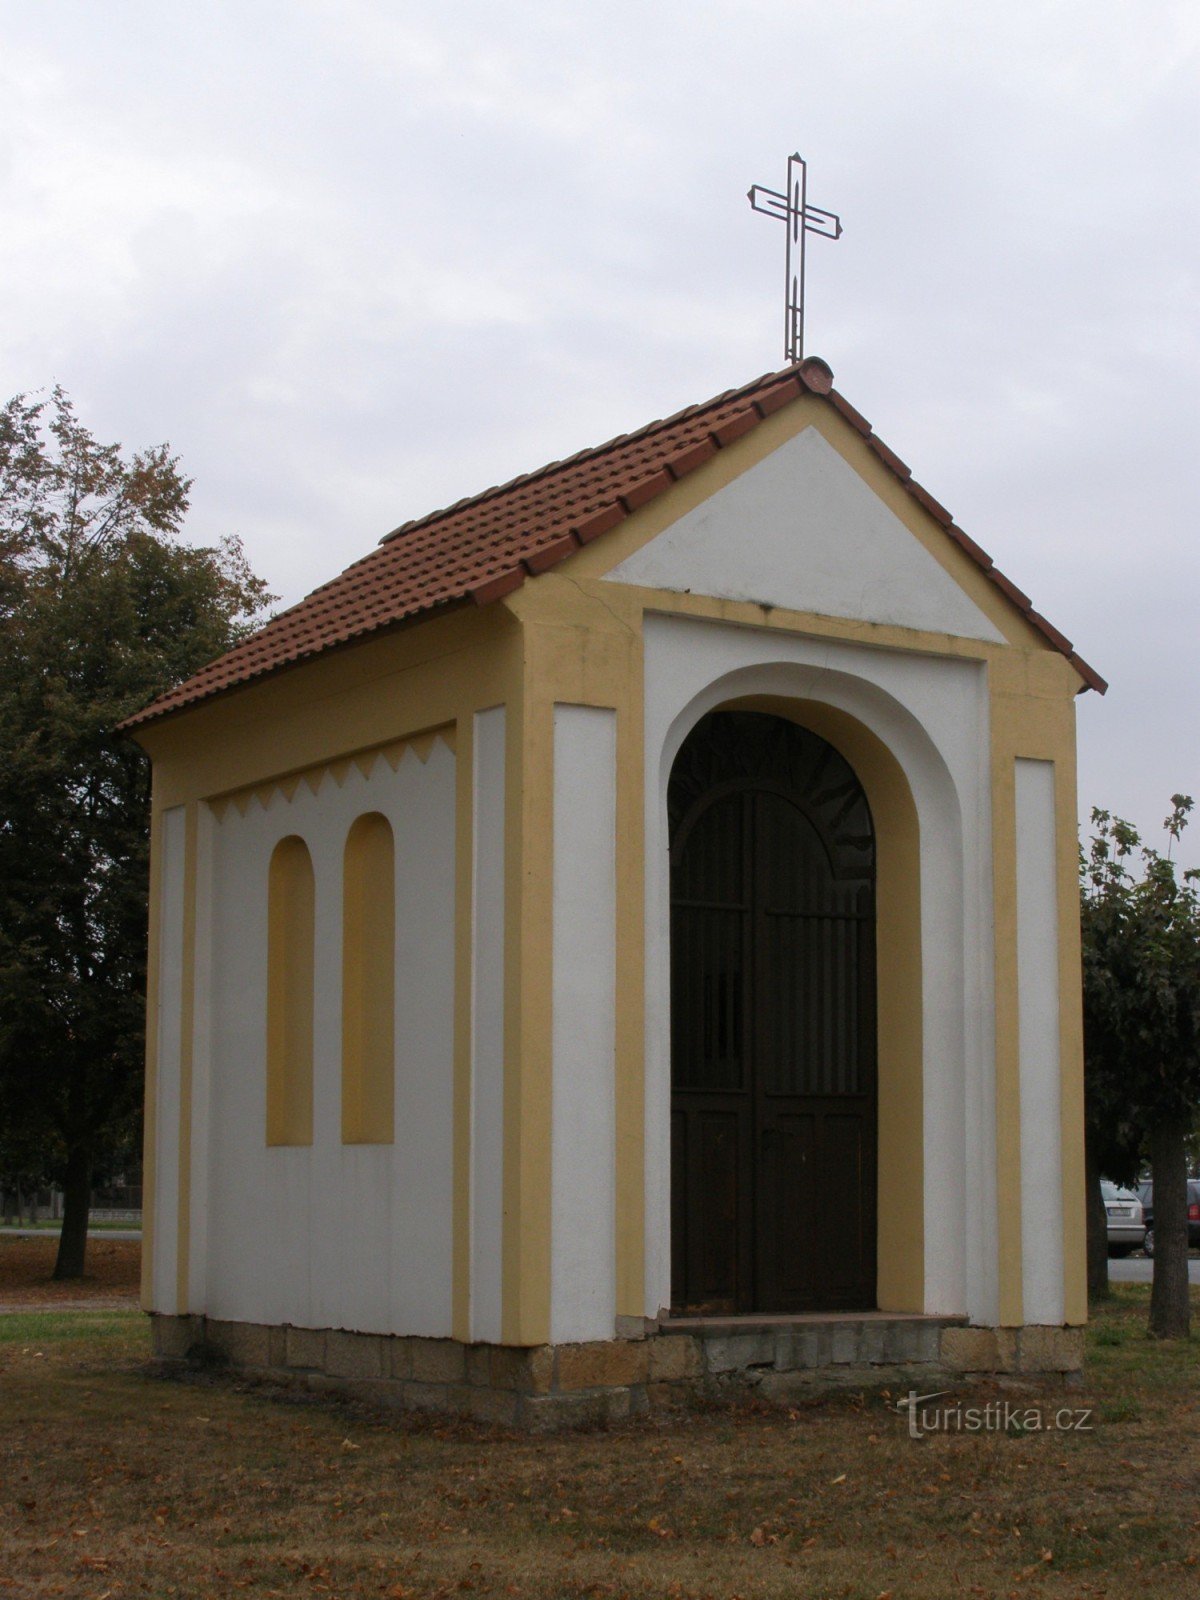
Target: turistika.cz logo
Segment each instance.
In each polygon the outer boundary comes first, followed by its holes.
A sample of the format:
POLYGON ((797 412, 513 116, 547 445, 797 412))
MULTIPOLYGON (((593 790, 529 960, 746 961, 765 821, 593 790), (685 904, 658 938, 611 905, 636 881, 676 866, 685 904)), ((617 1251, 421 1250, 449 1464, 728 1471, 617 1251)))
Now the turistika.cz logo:
POLYGON ((998 1400, 982 1405, 966 1405, 953 1400, 940 1404, 953 1391, 940 1391, 922 1395, 910 1390, 906 1397, 897 1402, 897 1411, 906 1414, 909 1436, 915 1440, 932 1433, 970 1434, 977 1433, 1002 1433, 1071 1432, 1092 1431, 1093 1408, 1058 1408, 1052 1411, 1006 1400, 998 1400))

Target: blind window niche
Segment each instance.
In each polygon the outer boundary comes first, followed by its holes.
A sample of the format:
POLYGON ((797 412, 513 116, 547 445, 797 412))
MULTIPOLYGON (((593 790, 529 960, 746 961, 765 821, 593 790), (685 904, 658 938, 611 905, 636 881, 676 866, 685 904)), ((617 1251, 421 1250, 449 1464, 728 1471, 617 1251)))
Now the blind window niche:
POLYGON ((343 868, 342 1062, 342 1142, 391 1144, 394 1136, 395 897, 394 837, 390 823, 375 811, 356 818, 346 839, 343 868))
POLYGON ((266 1141, 269 1146, 307 1146, 313 1143, 313 1060, 315 889, 312 860, 306 843, 293 834, 279 841, 270 858, 268 885, 267 1078, 266 1141))

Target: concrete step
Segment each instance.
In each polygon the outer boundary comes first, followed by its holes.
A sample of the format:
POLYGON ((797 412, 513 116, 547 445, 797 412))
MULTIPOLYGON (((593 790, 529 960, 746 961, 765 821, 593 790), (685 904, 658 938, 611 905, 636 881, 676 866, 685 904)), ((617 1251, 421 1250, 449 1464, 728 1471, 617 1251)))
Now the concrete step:
POLYGON ((684 1337, 696 1340, 704 1372, 714 1376, 765 1368, 780 1372, 837 1367, 903 1367, 938 1363, 944 1330, 963 1325, 965 1319, 873 1312, 737 1318, 671 1318, 659 1324, 659 1337, 684 1337))

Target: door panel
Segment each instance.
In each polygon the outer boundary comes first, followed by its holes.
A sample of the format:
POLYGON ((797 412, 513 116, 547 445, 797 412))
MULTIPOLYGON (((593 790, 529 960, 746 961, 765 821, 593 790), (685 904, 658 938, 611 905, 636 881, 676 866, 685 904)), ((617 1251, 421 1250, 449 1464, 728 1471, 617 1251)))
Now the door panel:
POLYGON ((825 1115, 822 1136, 824 1172, 828 1193, 837 1196, 840 1203, 829 1208, 825 1240, 824 1280, 838 1301, 851 1304, 863 1293, 865 1270, 871 1268, 870 1304, 874 1303, 874 1255, 873 1244, 874 1218, 874 1184, 868 1180, 864 1119, 860 1113, 831 1110, 825 1115))
POLYGON ((677 1309, 791 1311, 872 1305, 875 1291, 875 1091, 873 839, 865 798, 850 768, 831 746, 792 723, 753 713, 716 713, 701 722, 681 749, 669 790, 672 828, 672 1300, 677 1309))
POLYGON ((819 1118, 808 1111, 779 1113, 762 1134, 764 1210, 779 1219, 780 1226, 766 1226, 761 1237, 760 1254, 764 1281, 773 1288, 766 1294, 774 1309, 793 1309, 803 1300, 811 1285, 819 1280, 822 1265, 820 1225, 819 1118))

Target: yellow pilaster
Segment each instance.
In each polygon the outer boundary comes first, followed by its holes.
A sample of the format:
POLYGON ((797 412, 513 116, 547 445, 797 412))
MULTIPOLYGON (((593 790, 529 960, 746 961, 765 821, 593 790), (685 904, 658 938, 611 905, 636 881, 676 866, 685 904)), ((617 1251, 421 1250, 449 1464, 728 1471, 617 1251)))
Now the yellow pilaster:
POLYGON ((1056 811, 1058 846, 1058 880, 1061 1102, 1064 1247, 1064 1314, 1066 1323, 1078 1324, 1087 1321, 1085 1160, 1084 1143, 1084 1069, 1078 863, 1076 855, 1077 827, 1077 790, 1073 705, 1059 740, 1061 752, 1056 764, 1056 811))
POLYGON ((550 1294, 552 1019, 551 987, 553 760, 553 705, 531 687, 527 649, 524 689, 519 707, 508 707, 506 901, 506 1043, 504 1117, 503 1336, 507 1344, 537 1344, 549 1338, 550 1294))
POLYGON ((1019 1325, 1023 1318, 1022 1299, 1019 1013, 1017 978, 1015 763, 1019 758, 1052 762, 1055 774, 1059 990, 1059 1050, 1061 1091, 1065 1317, 1068 1322, 1086 1321, 1086 1278, 1083 1167, 1083 1056, 1078 896, 1074 697, 1079 681, 1065 658, 1044 650, 1007 651, 991 663, 992 780, 995 928, 996 1092, 1000 1317, 1002 1325, 1019 1325))
POLYGON ((452 1324, 454 1337, 464 1343, 470 1340, 472 1091, 473 985, 473 949, 474 749, 473 706, 465 704, 456 722, 455 968, 453 1125, 452 1324))
POLYGON ((180 1011, 179 1189, 177 1215, 177 1309, 181 1314, 189 1312, 190 1246, 191 1236, 193 1063, 195 1020, 198 806, 194 801, 186 806, 185 815, 181 996, 180 1011))
MULTIPOLYGON (((158 1021, 161 957, 162 813, 154 794, 151 814, 149 911, 147 970, 144 1122, 143 1141, 142 1249, 140 1284, 140 1299, 143 1310, 151 1310, 153 1303, 153 1264, 156 1235, 157 1128, 158 1076, 158 1021)), ((159 787, 155 774, 155 791, 159 787)))
POLYGON ((1014 757, 1009 739, 1005 737, 1004 718, 996 717, 993 729, 992 813, 993 856, 996 1181, 997 1186, 996 1213, 1000 1325, 1019 1326, 1022 1321, 1022 1243, 1019 1012, 1017 954, 1015 797, 1014 757))

